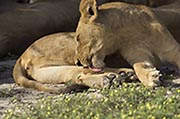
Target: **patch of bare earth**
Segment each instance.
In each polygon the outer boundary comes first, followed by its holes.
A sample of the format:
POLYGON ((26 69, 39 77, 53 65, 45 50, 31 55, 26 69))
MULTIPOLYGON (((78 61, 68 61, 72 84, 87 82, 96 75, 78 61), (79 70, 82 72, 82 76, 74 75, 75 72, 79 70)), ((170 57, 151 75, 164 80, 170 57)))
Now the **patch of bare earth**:
MULTIPOLYGON (((0 119, 3 118, 3 114, 4 114, 6 110, 17 107, 17 106, 24 105, 24 104, 31 105, 37 102, 37 100, 42 98, 45 97, 55 95, 55 94, 46 93, 33 90, 29 89, 26 89, 22 87, 17 86, 14 82, 13 78, 12 77, 12 73, 13 67, 16 61, 16 58, 10 59, 6 59, 8 58, 1 60, 0 61, 0 119)), ((62 83, 60 86, 64 86, 62 83)))

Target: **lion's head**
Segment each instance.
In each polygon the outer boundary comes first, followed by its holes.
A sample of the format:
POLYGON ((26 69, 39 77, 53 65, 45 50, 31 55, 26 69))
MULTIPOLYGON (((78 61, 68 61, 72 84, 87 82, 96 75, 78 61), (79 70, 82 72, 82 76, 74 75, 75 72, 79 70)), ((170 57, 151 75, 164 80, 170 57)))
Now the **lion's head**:
POLYGON ((96 5, 96 0, 82 0, 80 4, 80 8, 81 16, 78 26, 76 30, 76 39, 78 44, 77 47, 77 58, 81 63, 84 66, 92 67, 91 66, 100 68, 104 67, 104 59, 106 55, 111 53, 112 52, 113 52, 111 47, 114 46, 113 42, 112 42, 109 40, 108 39, 113 35, 111 30, 107 30, 109 29, 104 20, 102 20, 106 17, 99 15, 98 14, 98 8, 96 5), (109 45, 104 45, 104 44, 108 44, 109 45))

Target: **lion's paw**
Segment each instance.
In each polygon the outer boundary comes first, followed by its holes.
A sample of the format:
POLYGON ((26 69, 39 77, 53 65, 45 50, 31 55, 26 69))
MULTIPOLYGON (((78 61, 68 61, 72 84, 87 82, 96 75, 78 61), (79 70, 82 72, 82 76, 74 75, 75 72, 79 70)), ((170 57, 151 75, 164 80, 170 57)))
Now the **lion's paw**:
POLYGON ((151 64, 151 63, 146 62, 143 62, 139 63, 134 64, 134 66, 133 66, 135 71, 138 78, 143 84, 144 86, 151 87, 156 87, 160 85, 161 85, 160 77, 163 75, 152 65, 151 64))
POLYGON ((106 74, 108 75, 104 76, 103 80, 103 84, 104 88, 110 88, 112 84, 113 81, 118 79, 118 74, 108 73, 110 74, 106 74))
POLYGON ((139 77, 139 79, 143 84, 144 85, 148 87, 155 87, 160 86, 162 82, 160 81, 160 77, 163 75, 159 72, 161 71, 159 71, 155 68, 147 68, 144 70, 143 69, 141 73, 141 77, 139 77))
POLYGON ((155 87, 161 85, 162 82, 160 81, 160 77, 163 75, 159 73, 161 72, 159 71, 154 68, 153 69, 149 71, 147 79, 148 83, 146 85, 150 87, 155 87))
POLYGON ((134 72, 120 72, 119 74, 111 73, 105 76, 103 82, 104 88, 118 87, 124 82, 129 82, 135 80, 133 79, 137 79, 137 78, 134 72))

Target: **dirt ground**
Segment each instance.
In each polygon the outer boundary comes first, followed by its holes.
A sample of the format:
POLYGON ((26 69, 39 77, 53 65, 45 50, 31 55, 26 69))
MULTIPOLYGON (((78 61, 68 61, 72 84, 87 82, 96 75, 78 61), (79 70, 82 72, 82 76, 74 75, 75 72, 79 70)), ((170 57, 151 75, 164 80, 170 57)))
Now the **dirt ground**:
MULTIPOLYGON (((12 71, 17 58, 16 56, 9 56, 11 57, 1 58, 0 59, 0 119, 3 118, 4 115, 7 110, 12 109, 16 109, 14 110, 22 112, 23 111, 15 108, 21 106, 22 108, 24 105, 28 105, 29 106, 35 104, 38 100, 39 99, 46 98, 49 96, 53 96, 53 98, 57 98, 61 95, 56 94, 52 94, 44 92, 42 92, 31 89, 24 88, 17 85, 15 83, 12 77, 12 71)), ((103 95, 97 93, 97 90, 95 89, 89 89, 93 91, 87 96, 91 97, 91 95, 94 97, 93 95, 97 95, 95 96, 100 97, 103 95)), ((69 92, 71 91, 78 92, 83 90, 86 88, 78 87, 78 88, 73 86, 69 92), (78 89, 73 89, 76 88, 78 89)), ((55 84, 57 85, 52 85, 59 88, 68 88, 69 90, 69 87, 68 87, 63 84, 55 84)), ((50 86, 49 84, 48 86, 50 86)))
MULTIPOLYGON (((3 115, 5 111, 14 107, 17 105, 24 104, 24 103, 31 104, 36 103, 38 99, 52 95, 56 95, 55 94, 51 94, 37 91, 29 89, 26 89, 22 87, 17 86, 14 82, 13 78, 12 77, 12 73, 13 67, 15 63, 17 58, 15 57, 11 58, 6 58, 0 59, 0 119, 3 118, 3 115)), ((60 85, 63 86, 63 84, 60 85)))
MULTIPOLYGON (((14 83, 14 81, 12 77, 12 73, 13 67, 16 61, 17 57, 16 57, 12 56, 14 57, 9 57, 1 59, 0 60, 0 119, 3 118, 3 114, 4 114, 6 110, 11 109, 15 107, 17 106, 15 105, 19 105, 26 104, 31 105, 36 103, 38 99, 42 99, 44 97, 51 96, 55 96, 55 94, 53 94, 42 92, 37 91, 29 89, 26 89, 22 87, 20 87, 14 83)), ((171 82, 167 81, 162 83, 166 84, 166 86, 171 85, 180 87, 180 79, 175 79, 177 80, 171 80, 171 82)), ((57 85, 55 86, 65 87, 64 83, 59 85, 57 85)))

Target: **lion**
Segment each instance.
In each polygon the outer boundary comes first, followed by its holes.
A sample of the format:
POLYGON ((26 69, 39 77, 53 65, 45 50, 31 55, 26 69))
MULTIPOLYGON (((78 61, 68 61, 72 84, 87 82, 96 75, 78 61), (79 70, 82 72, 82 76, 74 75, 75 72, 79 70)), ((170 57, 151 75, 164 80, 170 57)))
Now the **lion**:
MULTIPOLYGON (((1 31, 0 38, 0 57, 2 57, 8 54, 9 53, 19 55, 25 51, 25 49, 29 47, 33 42, 46 35, 59 32, 74 32, 76 28, 80 15, 79 10, 79 6, 80 0, 63 0, 65 1, 59 0, 1 0, 0 3, 0 33, 1 31), (21 4, 24 3, 26 4, 21 4)), ((141 4, 149 6, 154 6, 158 7, 159 6, 170 3, 171 0, 98 0, 98 5, 100 5, 107 2, 117 1, 121 1, 130 3, 135 4, 141 4), (151 3, 152 5, 148 4, 151 3)), ((158 14, 162 19, 162 21, 166 21, 176 27, 171 20, 167 20, 173 17, 170 15, 163 10, 163 13, 158 14), (164 16, 168 16, 164 19, 163 18, 164 16)))
POLYGON ((132 5, 124 3, 117 2, 104 4, 100 6, 96 6, 96 0, 82 0, 80 4, 80 11, 81 15, 76 32, 76 40, 78 43, 76 51, 76 57, 79 62, 85 67, 94 67, 102 71, 106 67, 106 63, 104 61, 106 56, 114 53, 118 56, 122 56, 124 60, 126 60, 133 68, 138 78, 142 83, 144 85, 148 87, 153 87, 161 85, 161 75, 158 69, 163 65, 167 64, 171 64, 177 68, 177 71, 179 71, 180 65, 180 47, 179 45, 165 26, 159 22, 154 13, 148 7, 140 5, 132 5))
MULTIPOLYGON (((76 84, 93 88, 101 88, 110 87, 114 82, 121 83, 121 76, 118 72, 128 73, 132 80, 136 77, 133 78, 134 71, 129 68, 105 68, 103 72, 99 72, 98 69, 92 68, 91 69, 75 65, 79 63, 75 58, 77 43, 75 40, 75 36, 76 36, 74 32, 69 32, 65 33, 59 33, 51 35, 46 36, 38 40, 29 47, 19 58, 16 63, 14 67, 13 73, 13 77, 16 83, 17 84, 26 88, 32 88, 41 91, 55 93, 60 93, 65 89, 61 89, 53 87, 49 87, 44 84, 56 84, 63 83, 72 82, 72 84, 76 84)), ((112 61, 109 61, 108 65, 111 65, 112 61)))

